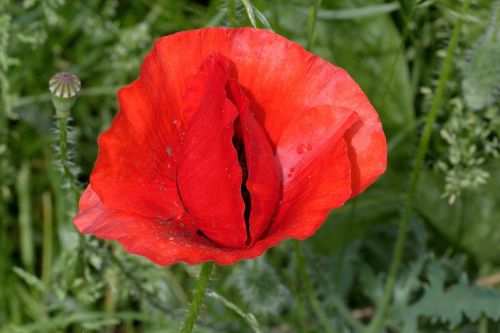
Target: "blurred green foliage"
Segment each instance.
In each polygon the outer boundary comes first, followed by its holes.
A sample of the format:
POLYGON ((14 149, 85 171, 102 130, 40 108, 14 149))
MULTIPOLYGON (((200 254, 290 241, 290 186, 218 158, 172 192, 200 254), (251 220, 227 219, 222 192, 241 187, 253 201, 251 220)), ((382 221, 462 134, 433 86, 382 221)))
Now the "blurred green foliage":
MULTIPOLYGON (((242 25, 269 28, 305 46, 308 40, 308 14, 315 1, 306 0, 202 1, 32 0, 0 2, 0 332, 176 332, 182 320, 199 268, 180 264, 167 268, 158 267, 141 258, 128 255, 117 245, 78 235, 71 222, 75 207, 68 198, 56 163, 57 155, 51 147, 55 139, 55 125, 47 85, 52 74, 65 69, 80 76, 84 87, 72 113, 71 156, 82 185, 86 182, 97 153, 96 138, 108 126, 117 110, 116 89, 136 79, 142 59, 156 38, 178 31, 214 25, 242 25)), ((453 58, 453 74, 446 87, 445 100, 439 112, 413 210, 403 264, 386 321, 386 332, 499 332, 499 280, 500 264, 500 133, 499 1, 477 0, 465 18, 458 49, 453 58)), ((451 28, 460 15, 461 0, 409 0, 389 1, 363 0, 323 0, 317 14, 314 52, 349 71, 368 96, 379 113, 387 135, 389 150, 389 169, 368 191, 333 213, 317 234, 303 243, 309 281, 334 332, 361 332, 373 313, 373 307, 381 297, 403 203, 423 117, 427 114, 451 28)), ((286 241, 257 260, 217 268, 197 330, 201 332, 323 332, 323 324, 307 296, 291 242, 286 241)))

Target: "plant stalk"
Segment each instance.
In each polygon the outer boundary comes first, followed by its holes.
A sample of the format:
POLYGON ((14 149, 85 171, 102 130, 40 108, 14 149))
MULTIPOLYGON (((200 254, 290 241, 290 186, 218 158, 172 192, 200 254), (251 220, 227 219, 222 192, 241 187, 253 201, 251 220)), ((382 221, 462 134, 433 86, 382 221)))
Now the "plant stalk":
POLYGON ((316 25, 318 13, 321 4, 321 0, 313 0, 313 2, 310 6, 308 15, 307 28, 307 44, 306 49, 310 51, 311 51, 314 46, 316 29, 316 25))
POLYGON ((17 176, 17 191, 18 195, 19 219, 18 218, 20 233, 20 248, 21 260, 25 269, 30 273, 34 273, 35 263, 35 254, 33 230, 31 192, 31 173, 29 161, 24 161, 22 164, 17 176))
POLYGON ((180 330, 181 333, 191 333, 198 317, 206 290, 210 275, 213 268, 214 264, 210 262, 207 262, 202 265, 202 268, 198 280, 198 282, 194 296, 187 315, 183 324, 180 330))
POLYGON ((297 274, 299 279, 303 284, 305 291, 307 299, 311 306, 313 311, 320 322, 323 328, 323 332, 336 333, 336 331, 322 305, 318 298, 306 269, 306 266, 302 250, 301 242, 298 240, 294 240, 296 258, 297 262, 297 274))
POLYGON ((59 117, 58 121, 59 143, 59 157, 62 168, 62 172, 64 180, 66 181, 69 187, 72 196, 73 201, 71 209, 75 211, 78 207, 79 194, 80 196, 79 190, 77 186, 77 181, 74 175, 71 170, 70 164, 68 144, 68 125, 69 117, 59 117))
POLYGON ((228 12, 228 18, 230 27, 233 28, 237 27, 238 25, 237 11, 236 8, 235 0, 226 0, 226 4, 228 12))
POLYGON ((51 194, 48 191, 43 193, 42 197, 43 219, 42 217, 43 224, 42 263, 42 274, 41 272, 42 281, 47 288, 50 288, 50 283, 52 270, 53 248, 53 210, 51 194))
MULTIPOLYGON (((367 333, 375 333, 380 332, 383 326, 385 317, 394 288, 398 271, 400 267, 412 206, 415 196, 419 178, 425 156, 427 152, 432 131, 445 89, 445 87, 451 73, 453 57, 458 44, 462 23, 460 16, 454 27, 441 72, 440 73, 438 85, 430 108, 419 144, 413 170, 412 170, 409 190, 401 220, 393 256, 387 279, 385 283, 383 295, 377 307, 375 315, 367 329, 367 333)), ((463 15, 467 12, 471 4, 471 0, 465 0, 462 10, 463 15)))

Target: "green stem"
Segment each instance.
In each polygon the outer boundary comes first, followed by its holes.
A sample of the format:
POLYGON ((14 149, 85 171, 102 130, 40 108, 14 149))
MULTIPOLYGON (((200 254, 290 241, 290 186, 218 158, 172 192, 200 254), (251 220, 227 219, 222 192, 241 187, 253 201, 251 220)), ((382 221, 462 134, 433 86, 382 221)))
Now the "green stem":
POLYGON ((302 282, 305 289, 306 296, 315 314, 323 327, 323 332, 335 333, 336 331, 331 322, 328 316, 324 310, 321 303, 318 298, 306 269, 306 266, 302 250, 301 242, 298 240, 294 240, 295 249, 297 264, 297 271, 299 279, 302 282))
POLYGON ((178 302, 183 306, 187 306, 188 302, 188 299, 185 292, 184 291, 177 278, 169 269, 165 269, 165 278, 174 295, 177 299, 178 302))
POLYGON ((31 186, 31 172, 29 162, 25 161, 22 164, 17 177, 17 187, 19 214, 20 244, 21 260, 26 270, 31 273, 34 273, 35 255, 32 219, 31 186))
POLYGON ((364 330, 365 326, 359 321, 355 318, 353 316, 349 308, 345 305, 343 300, 338 296, 335 294, 330 296, 333 304, 334 305, 336 310, 339 314, 346 322, 349 326, 350 325, 354 332, 361 332, 364 330))
POLYGON ((311 51, 314 46, 315 38, 316 25, 318 12, 319 9, 321 4, 321 0, 313 0, 313 2, 310 6, 308 15, 307 28, 307 47, 306 45, 307 50, 311 51))
POLYGON ((293 286, 293 293, 298 296, 294 298, 293 311, 293 318, 297 322, 296 326, 298 327, 300 332, 307 332, 307 323, 306 323, 309 319, 305 314, 305 308, 301 285, 298 272, 298 266, 295 274, 296 278, 294 283, 293 280, 289 279, 289 284, 293 286))
MULTIPOLYGON (((7 212, 7 205, 5 201, 0 198, 0 216, 4 217, 0 226, 0 285, 4 286, 8 286, 9 281, 9 277, 12 270, 11 262, 11 243, 8 234, 10 223, 7 212)), ((6 309, 2 311, 7 311, 10 301, 8 289, 10 288, 0 288, 0 309, 6 309)))
POLYGON ((194 326, 198 316, 205 293, 206 289, 212 269, 214 264, 210 262, 207 262, 202 265, 202 268, 198 279, 198 283, 193 299, 192 303, 189 309, 188 313, 182 326, 180 330, 181 333, 191 333, 194 326))
POLYGON ((478 333, 488 333, 488 318, 483 316, 483 317, 480 318, 478 325, 478 333))
POLYGON ((229 23, 230 27, 234 28, 238 26, 238 22, 236 9, 236 5, 234 0, 226 0, 226 7, 227 5, 229 23))
MULTIPOLYGON (((118 277, 119 272, 117 272, 116 266, 111 265, 107 268, 108 270, 107 274, 109 277, 109 284, 106 285, 106 291, 104 297, 104 307, 103 312, 111 316, 116 312, 117 302, 116 292, 121 289, 120 288, 118 277)), ((114 327, 106 327, 105 333, 111 333, 115 331, 114 327)), ((108 251, 113 251, 112 247, 108 251)))
POLYGON ((72 196, 74 201, 72 209, 77 209, 78 205, 79 194, 79 190, 77 185, 77 181, 75 176, 71 170, 70 161, 68 151, 68 117, 60 117, 58 120, 59 142, 59 158, 61 163, 63 176, 69 187, 72 196))
MULTIPOLYGON (((377 307, 376 313, 367 330, 368 333, 375 333, 381 331, 394 288, 398 271, 400 267, 412 206, 415 196, 419 178, 425 156, 427 152, 432 131, 445 89, 452 67, 452 61, 458 42, 462 25, 462 21, 460 16, 454 27, 441 72, 439 77, 439 81, 435 93, 419 144, 414 166, 412 171, 409 190, 401 220, 393 256, 387 279, 385 283, 383 295, 377 307)), ((464 15, 468 10, 472 0, 465 0, 462 11, 464 15)))
POLYGON ((42 264, 42 281, 48 289, 50 285, 51 274, 52 268, 53 244, 53 210, 51 194, 48 191, 43 193, 42 198, 43 225, 42 264))

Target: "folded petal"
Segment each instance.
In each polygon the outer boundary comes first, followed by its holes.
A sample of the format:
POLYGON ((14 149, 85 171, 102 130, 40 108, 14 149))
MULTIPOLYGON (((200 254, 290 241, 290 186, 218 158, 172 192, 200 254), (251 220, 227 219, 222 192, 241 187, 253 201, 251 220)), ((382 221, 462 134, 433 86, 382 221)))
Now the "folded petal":
POLYGON ((355 110, 361 121, 348 130, 345 135, 345 139, 347 144, 348 154, 351 165, 352 197, 356 196, 363 191, 381 175, 385 172, 387 163, 387 147, 385 135, 378 115, 366 96, 361 90, 355 81, 344 70, 340 70, 337 74, 338 81, 336 90, 337 92, 336 98, 340 101, 337 105, 355 110))
MULTIPOLYGON (((347 145, 344 139, 344 134, 359 122, 359 117, 350 110, 342 108, 336 108, 336 112, 320 109, 314 110, 312 118, 320 117, 326 126, 335 126, 336 130, 328 139, 320 137, 329 131, 324 127, 310 124, 311 119, 305 119, 300 131, 288 128, 283 137, 286 137, 288 131, 295 133, 294 140, 306 142, 300 145, 294 150, 283 147, 282 155, 289 154, 300 156, 291 167, 287 165, 283 168, 288 172, 284 185, 282 200, 274 221, 266 233, 269 236, 277 235, 303 239, 313 234, 325 220, 330 210, 340 207, 351 197, 352 190, 351 175, 351 165, 348 155, 347 145), (324 142, 320 147, 314 142, 324 142)), ((292 161, 292 157, 285 160, 292 161)))
MULTIPOLYGON (((196 222, 200 231, 213 241, 221 245, 231 247, 244 247, 247 239, 247 234, 244 216, 245 204, 241 195, 242 171, 238 161, 237 151, 233 145, 234 124, 238 114, 237 108, 227 97, 225 88, 227 81, 225 70, 215 56, 210 56, 202 64, 197 73, 193 78, 194 86, 187 89, 191 94, 200 96, 198 105, 193 105, 196 109, 192 112, 193 116, 188 125, 183 140, 182 152, 179 157, 177 180, 180 194, 188 213, 196 222)), ((192 98, 188 94, 185 99, 191 105, 192 98)))
POLYGON ((246 169, 248 173, 245 185, 250 197, 250 201, 247 208, 249 212, 248 221, 249 234, 250 238, 247 241, 247 245, 251 246, 264 232, 267 228, 275 212, 280 197, 281 181, 282 176, 279 170, 276 157, 263 129, 254 118, 249 108, 249 101, 235 80, 229 80, 227 88, 231 98, 237 106, 239 110, 239 127, 243 141, 244 147, 246 169))
POLYGON ((313 163, 309 165, 299 173, 292 187, 288 189, 287 196, 280 207, 274 222, 268 230, 267 235, 272 236, 277 234, 289 238, 305 239, 315 233, 324 221, 331 210, 342 206, 351 197, 351 167, 347 153, 347 147, 345 141, 342 137, 329 153, 329 157, 313 163))

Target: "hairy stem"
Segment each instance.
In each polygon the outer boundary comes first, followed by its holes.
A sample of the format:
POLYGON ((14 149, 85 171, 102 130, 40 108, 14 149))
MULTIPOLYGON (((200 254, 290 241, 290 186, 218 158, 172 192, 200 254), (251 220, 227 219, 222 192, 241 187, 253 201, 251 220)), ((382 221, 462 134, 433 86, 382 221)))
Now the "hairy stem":
POLYGON ((214 264, 210 262, 207 262, 202 265, 202 268, 198 279, 198 283, 194 295, 192 303, 190 306, 188 313, 182 326, 180 330, 181 333, 191 333, 196 322, 206 290, 210 275, 213 268, 214 264))
POLYGON ((61 164, 62 169, 62 173, 64 180, 68 185, 72 196, 73 201, 73 205, 70 209, 77 209, 78 205, 79 191, 76 178, 71 169, 69 156, 68 141, 68 125, 69 117, 58 117, 59 147, 59 160, 61 164))
MULTIPOLYGON (((410 185, 408 194, 401 219, 392 261, 386 282, 385 283, 383 295, 378 305, 374 317, 367 330, 368 333, 375 333, 381 331, 394 288, 398 271, 400 267, 412 206, 415 196, 419 178, 425 156, 427 152, 433 127, 437 114, 452 67, 452 61, 457 46, 462 25, 462 19, 459 17, 454 27, 443 65, 440 73, 438 85, 436 89, 419 144, 413 169, 411 174, 410 185)), ((462 11, 464 15, 468 10, 472 0, 465 0, 462 11)))

